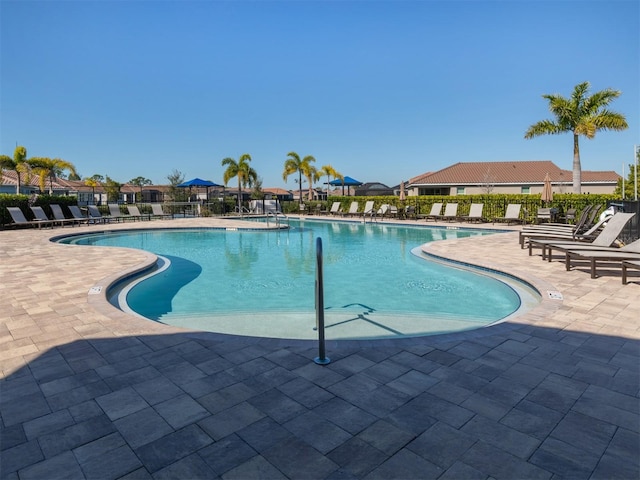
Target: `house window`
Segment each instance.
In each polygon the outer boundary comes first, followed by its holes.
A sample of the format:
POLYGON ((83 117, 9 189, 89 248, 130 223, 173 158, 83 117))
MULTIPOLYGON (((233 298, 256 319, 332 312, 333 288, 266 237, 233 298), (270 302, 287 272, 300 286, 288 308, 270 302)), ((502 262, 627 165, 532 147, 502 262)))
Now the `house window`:
POLYGON ((465 187, 457 187, 456 190, 456 195, 464 195, 465 193, 465 187))
POLYGON ((530 194, 530 186, 522 186, 521 189, 521 194, 530 194))
POLYGON ((438 196, 449 195, 449 188, 419 188, 419 190, 418 194, 421 195, 431 195, 438 196))

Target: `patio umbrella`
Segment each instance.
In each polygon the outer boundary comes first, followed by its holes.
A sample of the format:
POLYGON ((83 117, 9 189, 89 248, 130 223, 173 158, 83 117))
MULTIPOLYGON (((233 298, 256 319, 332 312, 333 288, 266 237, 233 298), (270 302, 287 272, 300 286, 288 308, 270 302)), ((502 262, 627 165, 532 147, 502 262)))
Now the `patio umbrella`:
POLYGON ((406 198, 404 181, 401 181, 400 186, 399 200, 402 202, 405 201, 406 198))
POLYGON ((544 181, 543 190, 541 195, 541 199, 543 203, 547 204, 551 202, 553 198, 553 192, 552 188, 550 175, 547 173, 544 179, 544 181))
POLYGON ((198 187, 196 188, 205 187, 207 194, 207 200, 209 196, 208 187, 218 187, 222 186, 208 180, 203 180, 199 178, 195 178, 177 185, 177 187, 185 188, 198 187))
POLYGON ((344 187, 347 186, 349 187, 354 186, 358 186, 362 185, 362 182, 360 182, 348 176, 346 176, 342 179, 335 179, 330 182, 329 181, 329 185, 334 186, 342 186, 342 192, 344 196, 344 187))

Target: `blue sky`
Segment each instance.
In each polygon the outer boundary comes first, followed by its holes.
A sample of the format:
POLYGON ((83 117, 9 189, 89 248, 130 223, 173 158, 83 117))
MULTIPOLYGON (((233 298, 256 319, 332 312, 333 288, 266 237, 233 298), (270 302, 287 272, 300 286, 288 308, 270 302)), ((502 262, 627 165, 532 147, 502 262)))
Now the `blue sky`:
POLYGON ((569 96, 575 85, 588 80, 595 91, 610 87, 623 92, 610 108, 626 115, 630 129, 623 132, 599 132, 594 140, 580 139, 583 170, 616 170, 633 162, 633 146, 640 143, 640 1, 618 1, 366 1, 0 1, 0 153, 12 156, 16 144, 27 146, 29 156, 60 157, 75 164, 81 176, 107 175, 122 183, 140 175, 160 184, 176 169, 188 179, 198 177, 222 183, 221 159, 249 153, 264 186, 297 189, 294 174, 285 183, 281 175, 288 151, 315 156, 317 168, 329 164, 342 173, 364 182, 379 181, 391 186, 425 172, 438 170, 459 161, 549 160, 570 171, 573 141, 570 134, 523 140, 527 126, 551 116, 542 94, 553 93, 569 96))

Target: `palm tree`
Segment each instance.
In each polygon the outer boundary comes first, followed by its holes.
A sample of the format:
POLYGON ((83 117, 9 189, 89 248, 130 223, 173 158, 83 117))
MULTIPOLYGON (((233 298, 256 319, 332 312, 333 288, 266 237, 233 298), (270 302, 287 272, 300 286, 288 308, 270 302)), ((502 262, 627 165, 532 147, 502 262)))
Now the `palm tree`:
POLYGON ((27 157, 27 149, 23 146, 17 146, 14 151, 14 155, 10 162, 4 162, 5 168, 15 171, 17 175, 16 194, 20 194, 21 184, 22 179, 21 174, 26 174, 27 176, 26 180, 29 181, 30 166, 26 163, 27 157))
POLYGON ((237 162, 232 158, 228 157, 223 159, 221 163, 223 166, 227 166, 223 176, 223 180, 226 187, 229 180, 234 177, 238 177, 238 209, 242 217, 242 186, 252 186, 258 179, 257 172, 250 166, 251 156, 248 154, 243 154, 237 162))
POLYGON ((99 185, 104 181, 104 177, 103 176, 98 174, 94 174, 92 177, 86 178, 85 177, 84 183, 87 187, 88 186, 92 188, 92 195, 93 203, 95 203, 95 187, 99 185))
MULTIPOLYGON (((299 203, 302 203, 302 176, 309 178, 311 163, 316 161, 314 157, 310 155, 306 156, 302 159, 300 157, 297 153, 292 151, 288 153, 288 157, 284 163, 283 180, 286 182, 289 175, 297 172, 299 176, 298 180, 299 188, 299 203)), ((310 189, 311 187, 311 180, 310 182, 310 189)))
POLYGON ((556 94, 548 94, 541 96, 549 101, 549 108, 556 120, 544 120, 531 125, 525 134, 525 139, 543 135, 553 135, 568 132, 573 132, 573 193, 581 194, 581 165, 578 139, 581 134, 591 140, 598 130, 615 130, 619 131, 629 128, 624 115, 605 108, 622 93, 612 89, 607 89, 588 95, 590 86, 589 82, 584 82, 574 87, 571 98, 566 98, 556 94))
POLYGON ((327 176, 327 198, 328 196, 329 189, 329 185, 331 178, 335 178, 344 179, 344 176, 333 168, 329 163, 328 165, 321 166, 321 168, 318 172, 319 177, 323 176, 327 176))
POLYGON ((310 201, 312 201, 314 196, 313 187, 313 183, 318 180, 319 174, 318 176, 318 171, 316 167, 308 163, 305 169, 304 168, 303 174, 307 179, 309 184, 308 199, 310 201))
POLYGON ((52 159, 45 157, 34 157, 26 161, 29 165, 34 173, 38 174, 40 191, 44 192, 45 188, 46 178, 49 177, 49 194, 53 194, 53 183, 57 177, 61 175, 65 170, 69 170, 72 174, 77 175, 74 165, 70 162, 65 161, 59 158, 52 159))

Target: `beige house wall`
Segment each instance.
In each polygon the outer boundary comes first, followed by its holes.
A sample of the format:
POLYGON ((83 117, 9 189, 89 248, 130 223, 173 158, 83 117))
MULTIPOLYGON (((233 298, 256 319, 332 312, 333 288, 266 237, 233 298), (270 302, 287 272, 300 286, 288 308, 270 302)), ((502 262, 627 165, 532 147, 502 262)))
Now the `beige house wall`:
MULTIPOLYGON (((542 193, 543 185, 494 185, 489 193, 486 186, 464 186, 464 195, 477 195, 490 193, 495 194, 523 194, 522 187, 530 187, 529 194, 534 195, 542 193)), ((582 184, 582 193, 587 194, 613 194, 617 185, 609 184, 582 184)), ((563 184, 561 185, 553 185, 553 193, 572 193, 572 184, 563 184)), ((412 187, 407 190, 407 196, 417 196, 419 191, 419 187, 412 187)), ((448 187, 450 196, 456 196, 458 188, 457 186, 448 187)), ((446 187, 438 187, 441 188, 448 188, 446 187)))

